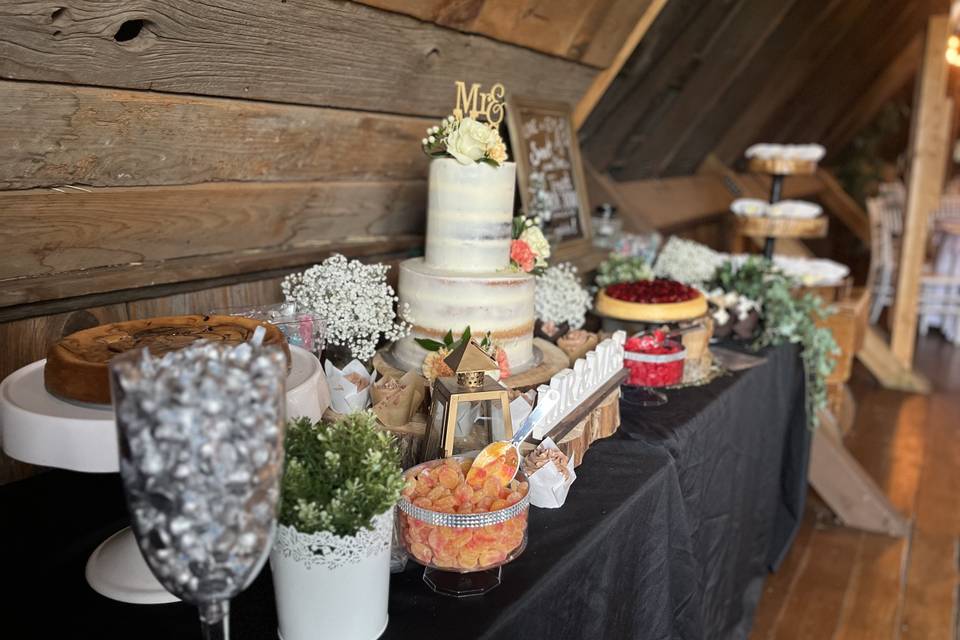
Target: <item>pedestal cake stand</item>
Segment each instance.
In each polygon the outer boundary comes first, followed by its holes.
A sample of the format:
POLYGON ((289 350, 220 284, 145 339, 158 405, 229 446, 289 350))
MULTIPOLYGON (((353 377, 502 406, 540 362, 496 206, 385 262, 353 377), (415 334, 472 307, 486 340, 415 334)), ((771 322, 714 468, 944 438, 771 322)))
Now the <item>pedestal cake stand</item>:
MULTIPOLYGON (((119 471, 118 442, 112 407, 69 403, 49 394, 43 384, 44 359, 15 371, 0 383, 0 431, 4 453, 16 459, 38 465, 90 473, 115 473, 119 471)), ((131 530, 128 526, 112 535, 95 549, 86 564, 86 578, 91 587, 100 594, 118 601, 136 604, 161 604, 178 600, 156 581, 142 557, 131 530)), ((287 380, 287 415, 291 417, 304 416, 318 421, 329 404, 329 395, 322 367, 313 353, 290 345, 292 365, 287 380)))

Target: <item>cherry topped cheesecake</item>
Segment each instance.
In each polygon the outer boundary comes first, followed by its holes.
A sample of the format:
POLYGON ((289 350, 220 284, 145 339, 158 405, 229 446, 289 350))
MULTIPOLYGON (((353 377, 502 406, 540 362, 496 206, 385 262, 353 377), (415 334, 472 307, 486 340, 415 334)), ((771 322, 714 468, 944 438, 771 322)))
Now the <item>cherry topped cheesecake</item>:
POLYGON ((611 284, 599 293, 596 303, 596 309, 599 314, 612 318, 629 321, 654 323, 690 320, 704 315, 707 311, 707 301, 701 292, 694 288, 679 282, 662 279, 611 284))
POLYGON ((266 329, 263 344, 280 346, 285 353, 289 366, 290 354, 285 337, 277 327, 266 322, 241 317, 210 315, 190 315, 152 318, 100 325, 68 335, 49 349, 44 369, 44 383, 48 392, 63 399, 96 404, 109 404, 111 400, 108 369, 109 361, 118 355, 147 347, 154 356, 183 348, 203 339, 233 345, 248 341, 260 325, 266 329))

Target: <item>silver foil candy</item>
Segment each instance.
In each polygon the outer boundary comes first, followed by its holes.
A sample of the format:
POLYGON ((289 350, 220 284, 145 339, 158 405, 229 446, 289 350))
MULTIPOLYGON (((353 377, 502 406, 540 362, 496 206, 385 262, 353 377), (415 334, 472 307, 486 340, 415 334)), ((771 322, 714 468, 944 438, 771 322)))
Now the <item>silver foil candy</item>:
POLYGON ((282 351, 243 344, 232 347, 210 342, 153 358, 146 350, 118 358, 111 363, 111 379, 120 447, 120 468, 136 538, 149 567, 166 589, 190 603, 201 604, 230 599, 247 586, 257 575, 267 557, 274 533, 283 455, 286 362, 282 351))

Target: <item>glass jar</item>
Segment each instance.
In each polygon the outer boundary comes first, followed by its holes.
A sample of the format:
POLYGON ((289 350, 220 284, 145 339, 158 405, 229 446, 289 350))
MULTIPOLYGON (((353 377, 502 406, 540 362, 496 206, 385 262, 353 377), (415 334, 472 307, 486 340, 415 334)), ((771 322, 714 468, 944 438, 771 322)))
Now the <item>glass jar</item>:
MULTIPOLYGON (((526 487, 526 477, 521 468, 513 480, 525 487, 523 494, 519 501, 499 509, 469 513, 452 513, 419 506, 402 495, 396 511, 397 527, 403 547, 415 561, 429 568, 458 573, 480 572, 499 567, 512 561, 522 553, 527 544, 527 520, 529 508, 529 496, 526 487)), ((438 468, 445 464, 445 460, 433 460, 413 467, 405 472, 405 478, 417 477, 422 470, 438 468)), ((474 456, 453 456, 466 471, 474 456)))

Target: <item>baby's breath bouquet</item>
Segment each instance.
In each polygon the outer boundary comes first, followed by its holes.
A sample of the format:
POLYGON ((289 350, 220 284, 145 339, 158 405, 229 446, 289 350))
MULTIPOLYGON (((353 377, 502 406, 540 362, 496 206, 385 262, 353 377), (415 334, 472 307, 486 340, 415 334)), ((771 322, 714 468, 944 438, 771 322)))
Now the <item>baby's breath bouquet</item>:
POLYGON ((361 529, 370 528, 372 519, 397 503, 403 484, 399 453, 391 436, 376 428, 376 419, 371 411, 351 413, 332 423, 312 422, 306 417, 289 422, 286 434, 286 466, 283 480, 279 522, 305 534, 329 532, 339 536, 355 536, 361 529))
POLYGON ((535 316, 544 323, 551 322, 557 325, 565 323, 572 329, 579 329, 584 325, 586 313, 590 309, 592 300, 589 292, 581 283, 576 267, 569 263, 560 263, 547 269, 536 278, 535 301, 535 316))
POLYGON ((299 310, 316 314, 324 321, 327 333, 326 340, 328 344, 348 349, 354 357, 364 361, 372 358, 382 337, 390 342, 403 338, 409 331, 409 325, 398 318, 394 306, 398 299, 393 289, 386 281, 388 266, 381 264, 364 264, 357 260, 349 260, 343 255, 335 254, 301 273, 291 274, 282 281, 281 288, 287 301, 294 302, 299 310))

